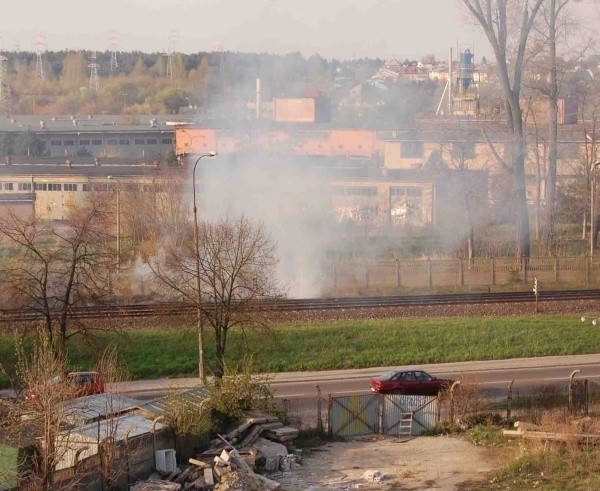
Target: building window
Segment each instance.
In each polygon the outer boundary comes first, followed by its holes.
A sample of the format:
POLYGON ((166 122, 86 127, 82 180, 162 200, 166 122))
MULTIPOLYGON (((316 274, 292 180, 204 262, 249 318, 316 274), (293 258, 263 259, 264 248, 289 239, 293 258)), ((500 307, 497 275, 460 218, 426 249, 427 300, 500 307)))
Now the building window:
POLYGON ((417 158, 423 156, 423 142, 401 142, 401 158, 417 158))
POLYGON ((71 183, 66 183, 68 184, 64 184, 64 190, 67 191, 77 191, 77 184, 71 183))
POLYGON ((48 184, 46 183, 34 183, 34 190, 39 191, 47 191, 48 189, 48 184))
POLYGON ((157 139, 151 138, 153 139, 147 139, 147 144, 151 144, 153 145, 157 144, 157 139))
POLYGON ((93 191, 104 192, 108 191, 109 189, 109 185, 104 183, 102 184, 94 184, 92 187, 93 191))
POLYGON ((48 185, 48 190, 51 191, 61 191, 62 184, 51 183, 49 184, 48 185))
POLYGON ((130 144, 130 140, 128 139, 119 139, 119 145, 128 145, 130 144))
POLYGON ((163 138, 162 140, 162 144, 172 144, 173 142, 172 138, 163 138))
POLYGON ((3 183, 3 186, 2 186, 4 190, 12 191, 13 189, 13 183, 3 183))
POLYGON ((90 140, 79 140, 79 145, 82 146, 89 146, 90 144, 90 140))
POLYGON ((87 192, 93 191, 92 190, 92 188, 90 184, 85 183, 83 184, 82 185, 82 191, 87 192))
POLYGON ((135 139, 134 142, 135 145, 143 145, 145 142, 145 140, 143 139, 135 139))
POLYGON ((18 190, 21 191, 31 191, 32 189, 32 184, 30 183, 18 183, 18 190))
POLYGON ((92 141, 92 145, 99 146, 103 145, 102 144, 102 140, 100 139, 93 139, 92 141))
POLYGON ((62 141, 58 140, 51 140, 51 146, 62 146, 62 141))
POLYGON ((117 144, 117 140, 115 139, 109 139, 107 143, 110 146, 116 146, 117 144))
POLYGON ((74 140, 65 140, 63 143, 64 146, 74 146, 75 144, 74 140))

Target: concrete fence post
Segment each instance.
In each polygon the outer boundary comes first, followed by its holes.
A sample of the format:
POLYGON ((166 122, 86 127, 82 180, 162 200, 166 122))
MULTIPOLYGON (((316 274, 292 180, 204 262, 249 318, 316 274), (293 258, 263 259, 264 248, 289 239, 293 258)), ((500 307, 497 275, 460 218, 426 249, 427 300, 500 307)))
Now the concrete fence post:
POLYGON ((492 257, 491 260, 491 286, 494 286, 495 284, 495 258, 492 257))
POLYGON ((463 261, 460 259, 458 259, 459 267, 459 284, 461 287, 464 286, 464 270, 463 261))
POLYGON ((399 289, 401 286, 401 269, 400 262, 398 258, 395 259, 396 263, 396 285, 399 289))
POLYGON ((559 261, 558 257, 556 257, 554 263, 555 282, 558 283, 560 279, 559 270, 559 261))
POLYGON ((429 257, 428 259, 428 283, 429 287, 431 287, 433 286, 432 269, 432 261, 429 257))

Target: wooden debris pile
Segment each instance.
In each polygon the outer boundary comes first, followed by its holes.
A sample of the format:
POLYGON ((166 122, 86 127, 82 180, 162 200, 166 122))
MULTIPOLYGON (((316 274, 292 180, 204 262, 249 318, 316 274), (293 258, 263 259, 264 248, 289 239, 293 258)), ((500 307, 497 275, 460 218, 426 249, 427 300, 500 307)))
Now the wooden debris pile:
POLYGON ((188 461, 189 465, 182 470, 178 468, 168 476, 153 476, 148 480, 137 484, 130 489, 134 491, 214 490, 219 491, 274 491, 280 489, 279 483, 254 472, 257 460, 277 462, 270 470, 277 470, 284 467, 289 470, 291 467, 284 442, 289 444, 297 435, 299 430, 289 427, 284 427, 277 417, 261 414, 249 416, 246 420, 226 434, 214 440, 209 449, 188 461), (271 440, 270 444, 279 450, 270 451, 270 455, 262 455, 260 448, 264 449, 269 446, 264 444, 264 439, 271 440), (258 448, 252 448, 255 443, 258 448))
POLYGON ((134 491, 166 491, 193 490, 206 491, 210 490, 221 491, 275 491, 280 489, 280 484, 259 474, 255 474, 253 468, 241 454, 236 449, 224 450, 209 463, 202 460, 189 458, 189 466, 182 470, 178 469, 169 475, 163 478, 152 477, 146 481, 137 484, 130 489, 134 491))
POLYGON ((245 449, 251 446, 257 439, 261 437, 284 444, 292 442, 298 436, 298 429, 284 426, 276 416, 264 414, 248 416, 244 422, 234 428, 226 434, 217 438, 211 442, 211 447, 202 455, 215 455, 223 449, 232 446, 241 449, 245 449))
POLYGON ((503 435, 509 437, 521 437, 525 439, 547 441, 568 442, 582 444, 596 444, 600 443, 600 434, 596 433, 578 433, 556 432, 543 431, 540 426, 530 423, 518 421, 514 423, 515 430, 503 430, 503 435))

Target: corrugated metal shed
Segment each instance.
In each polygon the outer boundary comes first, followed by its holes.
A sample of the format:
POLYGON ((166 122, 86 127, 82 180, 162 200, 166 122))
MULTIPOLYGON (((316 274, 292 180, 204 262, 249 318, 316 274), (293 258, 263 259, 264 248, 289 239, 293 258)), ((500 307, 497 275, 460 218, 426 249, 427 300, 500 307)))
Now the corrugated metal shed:
MULTIPOLYGON (((191 389, 177 392, 177 399, 185 404, 198 407, 210 398, 210 389, 206 386, 202 386, 191 389)), ((155 415, 163 415, 168 404, 170 396, 166 396, 162 397, 146 403, 139 406, 140 409, 155 415)))
POLYGON ((83 425, 103 419, 107 417, 134 411, 142 404, 140 401, 114 393, 103 393, 74 399, 65 403, 66 421, 73 425, 83 425))

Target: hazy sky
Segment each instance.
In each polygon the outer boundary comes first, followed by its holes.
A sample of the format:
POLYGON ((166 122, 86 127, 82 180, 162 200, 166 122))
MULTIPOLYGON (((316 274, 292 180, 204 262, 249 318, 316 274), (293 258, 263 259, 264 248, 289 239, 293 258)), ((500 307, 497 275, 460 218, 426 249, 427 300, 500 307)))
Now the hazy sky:
MULTIPOLYGON (((487 42, 478 29, 468 22, 460 0, 102 0, 96 2, 75 0, 22 0, 6 3, 0 22, 0 33, 3 49, 33 51, 35 31, 43 33, 48 50, 79 49, 108 50, 110 31, 119 31, 121 51, 139 50, 148 52, 167 51, 170 40, 179 39, 177 50, 186 53, 215 50, 218 46, 227 51, 286 53, 296 50, 307 56, 318 53, 327 58, 380 57, 418 58, 427 54, 434 54, 439 58, 446 58, 449 46, 471 47, 478 54, 491 54, 487 42)), ((600 18, 598 11, 599 0, 584 0, 585 6, 580 7, 588 24, 581 31, 587 34, 592 33, 600 18)))

